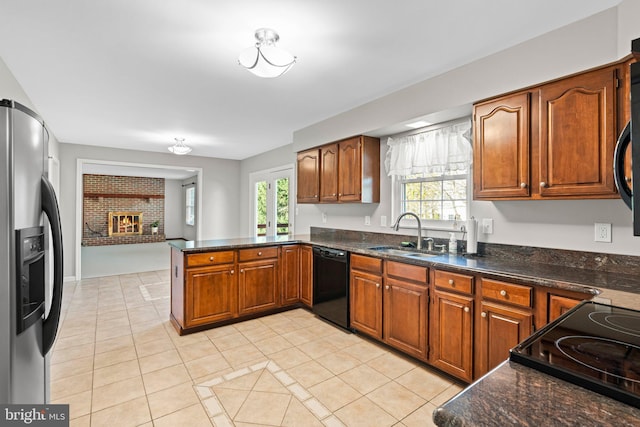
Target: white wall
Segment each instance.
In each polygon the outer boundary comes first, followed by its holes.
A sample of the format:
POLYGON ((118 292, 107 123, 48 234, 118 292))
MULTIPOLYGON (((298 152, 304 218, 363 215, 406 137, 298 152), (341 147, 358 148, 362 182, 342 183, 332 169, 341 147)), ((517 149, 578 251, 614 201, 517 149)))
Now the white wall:
MULTIPOLYGON (((356 134, 379 134, 380 129, 428 114, 469 106, 475 101, 618 60, 629 53, 631 39, 640 37, 638 18, 640 14, 640 1, 626 0, 616 9, 611 9, 441 75, 414 85, 295 132, 293 138, 293 151, 297 151, 356 134)), ((494 231, 493 235, 480 235, 480 241, 499 243, 636 255, 640 255, 640 240, 632 236, 630 212, 620 199, 611 200, 472 202, 471 214, 478 218, 494 218, 494 231), (593 242, 595 222, 613 223, 613 243, 593 242)), ((380 216, 387 215, 387 223, 392 222, 390 203, 390 180, 381 172, 381 203, 372 205, 298 205, 295 232, 301 234, 308 233, 310 226, 390 232, 389 227, 380 227, 380 216), (364 226, 364 215, 371 216, 371 226, 364 226), (327 213, 327 223, 321 223, 322 212, 327 213)), ((382 137, 381 163, 386 152, 386 138, 382 137)), ((445 233, 429 232, 431 236, 446 237, 445 233)))
POLYGON ((60 182, 61 189, 59 197, 62 222, 65 260, 64 265, 65 276, 75 275, 76 203, 76 171, 77 159, 91 159, 122 162, 132 162, 156 165, 179 166, 189 168, 203 168, 202 187, 202 225, 201 236, 203 240, 235 237, 240 234, 240 224, 237 214, 239 207, 240 161, 194 156, 176 156, 171 154, 115 149, 101 147, 61 143, 60 148, 60 167, 61 171, 60 182))
POLYGON ((168 238, 179 238, 183 237, 182 226, 183 209, 182 194, 182 181, 173 179, 165 179, 164 217, 164 226, 165 236, 168 238))

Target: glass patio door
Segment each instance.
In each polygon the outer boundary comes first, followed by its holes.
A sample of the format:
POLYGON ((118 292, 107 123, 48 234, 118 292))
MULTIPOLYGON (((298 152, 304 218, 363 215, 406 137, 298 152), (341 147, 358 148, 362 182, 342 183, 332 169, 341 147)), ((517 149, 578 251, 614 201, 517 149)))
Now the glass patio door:
POLYGON ((265 236, 286 235, 293 230, 293 220, 292 209, 293 205, 290 195, 292 191, 292 184, 293 168, 288 168, 275 171, 258 173, 253 176, 253 228, 255 236, 265 236))

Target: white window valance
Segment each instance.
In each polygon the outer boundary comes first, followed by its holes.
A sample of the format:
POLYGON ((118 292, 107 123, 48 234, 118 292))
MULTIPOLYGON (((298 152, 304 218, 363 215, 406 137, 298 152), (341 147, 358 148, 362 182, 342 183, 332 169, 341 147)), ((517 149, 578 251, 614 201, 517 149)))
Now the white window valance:
POLYGON ((423 173, 431 173, 441 174, 445 172, 460 170, 467 170, 472 162, 471 133, 471 123, 469 119, 465 121, 410 135, 398 137, 389 137, 387 142, 388 148, 385 160, 385 168, 388 176, 404 176, 423 173))

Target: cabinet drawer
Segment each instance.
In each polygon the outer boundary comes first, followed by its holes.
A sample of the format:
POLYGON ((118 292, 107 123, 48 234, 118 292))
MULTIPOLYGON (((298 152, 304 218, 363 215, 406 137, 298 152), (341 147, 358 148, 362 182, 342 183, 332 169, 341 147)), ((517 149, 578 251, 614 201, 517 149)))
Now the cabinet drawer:
POLYGON ((210 252, 202 253, 190 254, 186 256, 186 267, 191 267, 212 265, 227 264, 234 262, 234 251, 221 251, 219 252, 210 252))
POLYGON ((278 255, 278 247, 255 247, 257 248, 243 249, 239 250, 239 262, 247 261, 264 259, 269 258, 276 258, 278 255))
POLYGON ((397 278, 409 280, 426 284, 428 281, 428 275, 427 277, 428 268, 391 261, 386 261, 386 270, 387 276, 391 276, 397 278))
POLYGON ((434 282, 436 287, 446 289, 452 290, 469 294, 473 294, 473 277, 465 275, 443 271, 436 270, 434 276, 434 282))
POLYGON ((382 259, 365 256, 354 254, 352 254, 350 260, 351 268, 354 269, 380 274, 382 273, 382 259))
POLYGON ((481 293, 483 298, 491 299, 524 307, 531 307, 532 299, 532 288, 528 286, 518 285, 487 279, 482 279, 482 289, 481 293))

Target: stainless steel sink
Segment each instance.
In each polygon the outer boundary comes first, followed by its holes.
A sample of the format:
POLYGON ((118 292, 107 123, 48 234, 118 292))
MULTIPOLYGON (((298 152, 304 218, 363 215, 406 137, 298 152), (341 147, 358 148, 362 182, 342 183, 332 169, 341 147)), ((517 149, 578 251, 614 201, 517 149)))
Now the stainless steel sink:
POLYGON ((380 246, 376 247, 371 247, 367 249, 375 251, 382 253, 390 255, 399 256, 408 258, 419 259, 427 259, 431 257, 437 256, 438 255, 412 251, 408 250, 398 249, 394 247, 384 246, 380 246))
POLYGON ((410 258, 422 259, 426 259, 437 256, 436 254, 432 254, 416 252, 410 252, 412 253, 408 253, 405 255, 403 256, 410 258))

